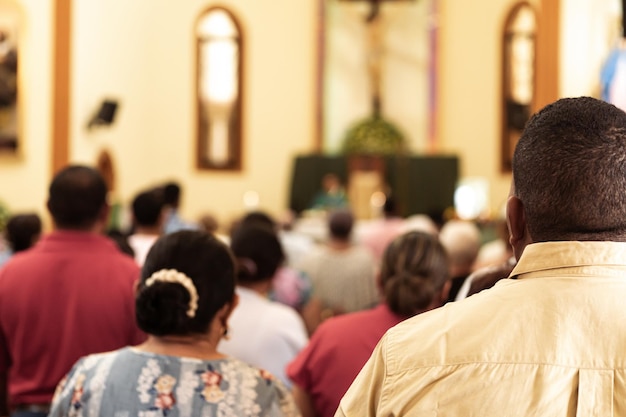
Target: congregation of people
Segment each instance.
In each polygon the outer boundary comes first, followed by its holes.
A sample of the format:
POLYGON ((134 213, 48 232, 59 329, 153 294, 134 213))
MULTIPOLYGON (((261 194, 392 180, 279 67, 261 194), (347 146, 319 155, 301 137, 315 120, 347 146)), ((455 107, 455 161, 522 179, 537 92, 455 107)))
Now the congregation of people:
POLYGON ((316 195, 311 207, 324 209, 323 238, 298 227, 300 218, 283 219, 260 209, 239 214, 234 222, 223 225, 207 214, 195 221, 184 218, 182 184, 168 179, 137 191, 126 207, 127 221, 111 226, 106 183, 96 168, 73 164, 59 171, 50 182, 46 206, 53 224, 49 232, 42 224, 43 213, 15 213, 5 225, 0 263, 0 417, 127 416, 297 416, 508 415, 610 416, 626 414, 626 336, 621 299, 626 295, 626 181, 626 113, 600 100, 583 97, 556 101, 531 118, 516 148, 506 218, 488 223, 451 217, 441 223, 424 214, 402 218, 393 195, 388 195, 377 220, 356 219, 335 180, 326 195, 316 195))

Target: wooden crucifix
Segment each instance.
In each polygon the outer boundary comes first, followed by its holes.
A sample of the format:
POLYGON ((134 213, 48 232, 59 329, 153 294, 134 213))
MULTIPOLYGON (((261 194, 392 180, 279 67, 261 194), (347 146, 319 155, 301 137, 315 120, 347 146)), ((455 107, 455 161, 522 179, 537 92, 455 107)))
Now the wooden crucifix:
POLYGON ((369 49, 367 63, 372 91, 372 111, 374 116, 380 116, 382 107, 381 99, 382 81, 382 66, 384 53, 383 40, 383 25, 380 11, 382 2, 387 2, 416 1, 414 0, 340 0, 348 2, 358 2, 365 1, 370 4, 370 9, 365 19, 367 27, 368 45, 369 49))

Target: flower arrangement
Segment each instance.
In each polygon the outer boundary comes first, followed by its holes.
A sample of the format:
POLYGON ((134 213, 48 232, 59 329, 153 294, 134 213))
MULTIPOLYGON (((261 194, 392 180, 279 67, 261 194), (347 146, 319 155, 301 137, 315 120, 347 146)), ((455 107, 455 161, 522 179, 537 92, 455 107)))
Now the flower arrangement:
POLYGON ((379 115, 375 114, 357 123, 348 129, 344 138, 341 151, 345 154, 372 155, 395 155, 403 153, 406 149, 405 139, 404 136, 396 126, 379 115))

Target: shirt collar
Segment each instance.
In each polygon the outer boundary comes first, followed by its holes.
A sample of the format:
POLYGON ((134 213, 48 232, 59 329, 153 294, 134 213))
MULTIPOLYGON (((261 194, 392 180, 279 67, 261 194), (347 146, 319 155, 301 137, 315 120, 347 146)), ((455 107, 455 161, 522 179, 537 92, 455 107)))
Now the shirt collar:
POLYGON ((526 246, 520 259, 510 275, 512 277, 530 273, 555 269, 573 267, 608 267, 613 266, 626 267, 626 243, 621 242, 575 241, 567 241, 563 242, 550 242, 536 243, 526 246))

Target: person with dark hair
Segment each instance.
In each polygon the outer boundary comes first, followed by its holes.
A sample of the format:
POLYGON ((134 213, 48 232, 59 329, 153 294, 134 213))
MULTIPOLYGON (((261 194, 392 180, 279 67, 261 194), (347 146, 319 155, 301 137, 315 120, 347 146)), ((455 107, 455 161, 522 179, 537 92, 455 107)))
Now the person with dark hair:
POLYGON ((10 406, 11 416, 47 416, 55 387, 76 360, 85 355, 141 342, 145 337, 132 320, 134 313, 134 283, 139 276, 139 269, 133 259, 121 253, 112 241, 103 235, 108 213, 105 182, 97 170, 84 166, 68 166, 56 174, 49 188, 48 208, 52 216, 54 230, 40 239, 32 249, 15 254, 0 270, 0 388, 0 415, 6 415, 10 406))
POLYGON ((42 223, 40 217, 36 214, 19 214, 10 218, 6 226, 6 238, 14 252, 20 252, 33 246, 39 238, 42 231, 42 223))
POLYGON ((350 211, 346 210, 339 210, 330 214, 328 222, 328 229, 331 236, 339 239, 346 240, 350 239, 354 223, 354 217, 350 211))
POLYGON ((109 208, 106 202, 107 190, 106 183, 100 174, 91 168, 80 166, 71 166, 57 173, 50 186, 47 206, 57 228, 71 230, 83 230, 95 227, 102 229, 99 220, 108 213, 109 208))
POLYGON ((385 251, 379 276, 379 281, 384 301, 376 308, 332 318, 321 324, 312 336, 310 342, 287 368, 287 374, 294 382, 293 389, 294 397, 304 416, 333 417, 341 398, 371 354, 379 340, 387 330, 407 318, 440 306, 446 300, 449 287, 449 266, 445 250, 436 237, 422 232, 410 232, 395 239, 385 251))
POLYGON ((217 348, 220 341, 229 336, 229 318, 238 303, 235 291, 235 264, 231 253, 225 245, 208 233, 197 231, 182 231, 160 237, 150 250, 142 271, 136 297, 136 319, 138 326, 149 336, 145 342, 135 347, 127 347, 110 352, 91 355, 79 360, 58 388, 49 417, 67 417, 76 415, 76 410, 90 410, 89 415, 96 417, 157 415, 220 416, 298 416, 297 409, 286 387, 269 373, 222 354, 217 348))
POLYGON ((306 273, 311 279, 313 286, 313 296, 321 302, 322 315, 321 319, 335 315, 371 308, 379 303, 379 293, 376 287, 376 264, 374 258, 366 248, 359 244, 352 241, 352 232, 355 218, 350 210, 337 210, 329 213, 327 223, 329 237, 328 241, 305 257, 296 267, 306 273))
POLYGON ((180 202, 181 188, 179 184, 175 182, 167 182, 163 187, 163 196, 165 204, 169 205, 176 208, 178 207, 180 202))
POLYGON ((284 251, 285 262, 279 266, 272 280, 272 288, 268 296, 273 300, 277 301, 294 308, 300 313, 303 313, 304 308, 311 300, 312 285, 308 276, 301 271, 288 264, 289 248, 286 244, 285 234, 279 228, 279 224, 267 213, 263 211, 257 210, 248 213, 244 215, 235 227, 259 226, 267 228, 275 232, 280 242, 282 250, 284 251))
POLYGON ((8 250, 0 253, 0 266, 6 263, 15 253, 23 251, 30 248, 39 240, 42 230, 42 223, 38 214, 18 214, 11 217, 8 221, 4 230, 5 238, 9 246, 8 250))
POLYGON ((133 233, 128 238, 128 242, 133 250, 136 262, 141 266, 144 262, 148 252, 154 243, 162 233, 165 213, 164 212, 164 199, 160 190, 154 189, 145 191, 136 195, 132 202, 133 233))
POLYGON ((239 226, 234 232, 231 239, 231 247, 237 260, 238 268, 238 282, 237 291, 240 301, 238 309, 234 311, 231 320, 232 334, 229 340, 222 341, 221 348, 224 352, 251 364, 268 370, 288 386, 290 382, 285 374, 285 367, 305 345, 308 339, 307 333, 303 320, 294 309, 277 302, 271 301, 268 297, 276 271, 284 260, 284 253, 274 230, 257 224, 239 226))
POLYGON ((388 331, 340 403, 336 416, 415 415, 536 416, 625 415, 626 378, 626 311, 623 306, 626 292, 626 113, 608 103, 588 97, 561 99, 545 107, 529 120, 514 151, 513 164, 513 182, 507 205, 507 218, 511 243, 517 262, 509 278, 500 280, 492 287, 470 297, 408 320, 388 331))
POLYGON ((271 229, 276 230, 279 228, 275 220, 266 212, 257 210, 249 212, 242 217, 239 226, 256 225, 263 225, 271 229))
POLYGON ((184 220, 181 217, 179 212, 182 189, 179 183, 175 181, 171 181, 166 183, 162 186, 162 190, 166 213, 163 229, 165 234, 183 230, 195 230, 199 229, 198 225, 184 220))

